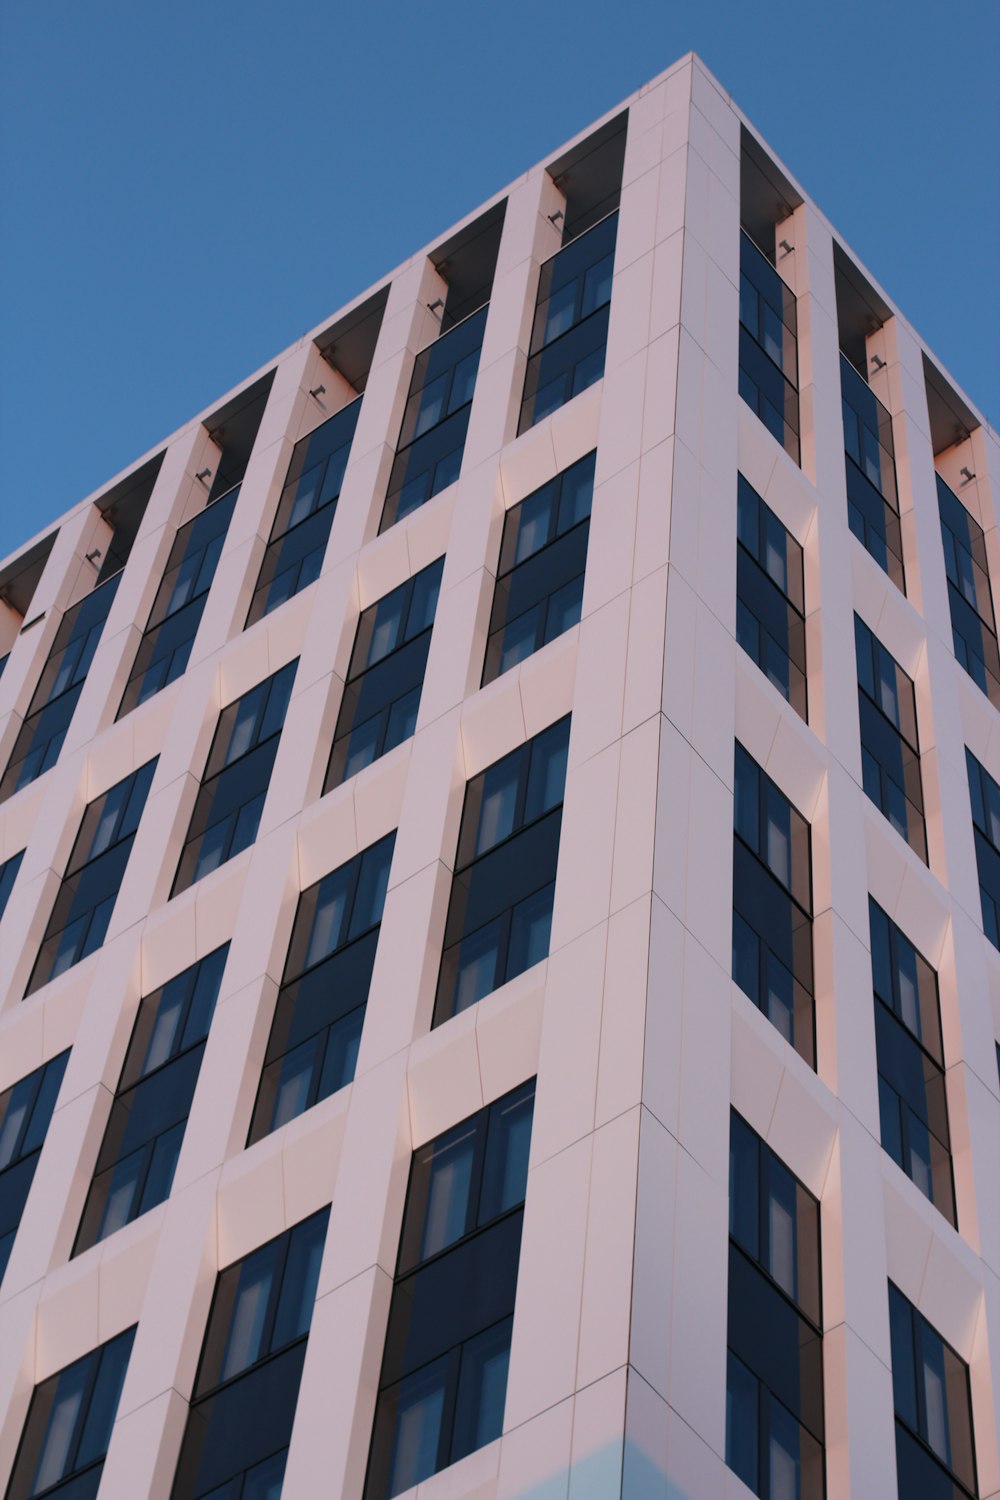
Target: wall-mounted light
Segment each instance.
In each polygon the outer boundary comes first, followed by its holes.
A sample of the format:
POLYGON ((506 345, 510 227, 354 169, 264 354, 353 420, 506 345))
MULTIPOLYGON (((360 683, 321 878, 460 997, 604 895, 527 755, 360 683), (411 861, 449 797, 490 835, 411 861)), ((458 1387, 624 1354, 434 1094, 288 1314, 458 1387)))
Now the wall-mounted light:
POLYGON ((440 320, 443 313, 444 303, 441 298, 437 298, 431 303, 427 304, 428 310, 440 320))
POLYGON ((554 227, 558 228, 560 221, 565 222, 564 214, 563 210, 559 209, 548 215, 548 219, 552 223, 554 227))
POLYGON ((873 370, 877 371, 885 368, 885 362, 878 354, 874 354, 870 357, 873 370))
POLYGON ((319 384, 318 386, 309 390, 309 395, 318 400, 319 396, 325 394, 326 388, 324 384, 319 384))
POLYGON ((207 467, 197 473, 195 477, 197 481, 204 483, 206 478, 210 477, 212 472, 210 468, 207 467))
POLYGON ((103 555, 101 549, 96 548, 84 555, 86 559, 97 569, 99 561, 103 555))
POLYGON ((966 466, 962 466, 959 471, 962 476, 964 476, 965 482, 970 482, 976 478, 975 473, 966 466))
POLYGON ((778 248, 782 253, 779 258, 783 259, 788 255, 794 252, 794 246, 789 243, 786 239, 780 239, 778 248))

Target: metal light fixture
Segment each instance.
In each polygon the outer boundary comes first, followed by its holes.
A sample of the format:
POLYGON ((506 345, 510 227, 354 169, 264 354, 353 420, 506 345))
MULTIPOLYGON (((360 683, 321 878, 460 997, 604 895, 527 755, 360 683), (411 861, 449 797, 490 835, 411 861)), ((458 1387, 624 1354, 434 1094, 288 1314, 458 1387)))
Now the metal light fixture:
POLYGON ((779 241, 779 248, 782 252, 781 259, 794 252, 794 246, 789 243, 786 238, 779 241))
POLYGON ((959 471, 962 476, 964 476, 965 482, 969 482, 975 479, 975 472, 970 470, 967 466, 962 466, 959 471))
POLYGON ((319 384, 318 386, 309 390, 309 395, 318 400, 319 396, 325 394, 326 388, 324 384, 319 384))
POLYGON ((885 368, 886 363, 877 353, 870 356, 873 370, 877 371, 885 368))
POLYGON ((559 226, 559 221, 563 221, 565 224, 565 218, 563 210, 559 209, 548 215, 549 220, 557 229, 559 226))
POLYGON ((427 304, 428 310, 440 320, 443 313, 444 303, 441 298, 437 298, 431 303, 427 304), (439 314, 439 308, 441 311, 439 314))
POLYGON ((86 560, 92 564, 97 569, 99 565, 99 561, 103 555, 101 549, 96 548, 85 554, 86 560))
POLYGON ((197 473, 195 477, 197 481, 204 483, 206 478, 210 477, 212 472, 210 468, 207 467, 197 473))

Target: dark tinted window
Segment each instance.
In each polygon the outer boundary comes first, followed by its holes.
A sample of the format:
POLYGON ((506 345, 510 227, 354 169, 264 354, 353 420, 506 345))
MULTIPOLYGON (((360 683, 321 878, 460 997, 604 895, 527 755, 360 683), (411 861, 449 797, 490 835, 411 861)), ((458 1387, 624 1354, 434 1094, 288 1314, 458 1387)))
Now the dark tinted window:
POLYGON ((874 901, 870 901, 873 985, 876 1002, 876 1034, 882 1146, 951 1222, 956 1223, 937 975, 910 941, 874 901))
POLYGON ((179 893, 251 845, 255 840, 298 664, 295 660, 224 709, 218 723, 176 875, 172 895, 179 893))
POLYGON ((337 786, 414 734, 444 562, 439 559, 361 613, 323 792, 337 786))
POLYGON ((266 1053, 249 1139, 250 1145, 353 1080, 376 951, 395 838, 394 832, 301 893, 266 1053))
POLYGON ((905 1500, 917 1495, 934 1500, 957 1500, 977 1493, 968 1366, 890 1281, 889 1302, 899 1498, 905 1500))
POLYGON ((239 485, 178 530, 119 709, 119 718, 178 678, 186 668, 239 491, 239 485))
POLYGON ((738 478, 737 622, 737 642, 804 719, 807 715, 803 556, 801 547, 741 474, 738 478))
POLYGON ((169 1195, 228 951, 226 944, 148 996, 141 1003, 98 1158, 74 1250, 77 1255, 165 1200, 169 1195))
POLYGON ((927 851, 914 688, 913 682, 856 614, 855 633, 858 675, 863 786, 866 793, 926 864, 927 851))
POLYGON ((319 576, 343 480, 360 409, 361 398, 356 399, 295 445, 248 615, 248 626, 308 586, 319 576))
POLYGON ((824 1435, 819 1204, 736 1112, 731 1113, 730 1174, 730 1237, 726 1462, 762 1500, 783 1500, 790 1496, 819 1500, 824 1496, 824 1435))
POLYGON ((808 823, 738 743, 735 758, 733 930, 733 979, 810 1064, 815 1066, 812 936, 810 831, 808 823))
POLYGON ((576 624, 580 620, 592 501, 596 453, 590 453, 506 513, 482 682, 488 683, 576 624))
POLYGON ((67 1050, 0 1094, 0 1283, 3 1278, 69 1057, 67 1050))
POLYGON ((891 416, 850 361, 841 353, 841 377, 849 524, 851 530, 901 590, 905 587, 891 416))
POLYGON ((984 932, 992 944, 1000 950, 1000 787, 967 748, 966 750, 967 768, 973 823, 984 932))
POLYGON ((88 673, 120 581, 118 572, 64 614, 40 680, 36 688, 0 785, 0 802, 34 780, 55 764, 88 673))
POLYGON ((280 1495, 325 1240, 329 1209, 323 1209, 220 1273, 218 1277, 172 1494, 173 1500, 275 1500, 280 1495))
POLYGON ((500 1436, 502 1428, 534 1097, 533 1080, 414 1152, 382 1366, 364 1500, 387 1500, 500 1436))
POLYGON ((558 853, 570 723, 566 717, 471 780, 467 785, 435 1007, 434 1025, 441 1023, 547 956, 558 853))
POLYGON ((12 856, 0 865, 0 920, 2 918, 15 883, 23 858, 24 851, 22 850, 12 856))
POLYGON ((618 216, 616 211, 573 240, 541 266, 518 431, 527 430, 603 377, 613 275, 618 216))
POLYGON ((87 806, 44 936, 26 992, 30 994, 99 948, 103 943, 156 766, 154 759, 124 779, 87 806))
POLYGON ((488 308, 483 307, 443 334, 416 357, 380 527, 383 532, 459 478, 488 308))
POLYGON ((795 461, 799 462, 799 401, 797 383, 797 314, 794 293, 745 232, 740 233, 740 272, 739 393, 795 461))
POLYGON ((1000 708, 1000 662, 984 532, 939 475, 936 479, 955 653, 957 659, 995 706, 1000 708))
POLYGON ((54 1500, 96 1500, 135 1331, 133 1327, 35 1387, 6 1500, 31 1500, 35 1497, 52 1496, 54 1500))

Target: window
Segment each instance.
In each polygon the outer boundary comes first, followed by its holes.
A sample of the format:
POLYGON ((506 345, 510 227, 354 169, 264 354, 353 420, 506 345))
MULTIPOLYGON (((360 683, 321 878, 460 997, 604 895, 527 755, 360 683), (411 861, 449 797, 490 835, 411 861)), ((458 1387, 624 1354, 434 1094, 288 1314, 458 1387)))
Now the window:
POLYGON ((994 946, 1000 949, 1000 787, 966 748, 967 768, 973 821, 983 924, 985 935, 994 946))
POLYGON ((298 664, 297 659, 226 707, 220 715, 171 894, 176 895, 251 845, 255 840, 298 664))
POLYGON ((938 474, 936 478, 955 654, 956 658, 994 705, 1000 708, 1000 657, 990 583, 984 531, 938 474))
POLYGON ((863 790, 925 863, 928 862, 914 690, 914 683, 856 614, 855 630, 858 677, 863 790))
POLYGON ((364 1500, 387 1500, 501 1436, 526 1186, 535 1084, 532 1080, 417 1150, 413 1156, 379 1386, 364 1500))
POLYGON ((763 1500, 822 1500, 824 1493, 824 1428, 819 1203, 737 1113, 731 1112, 730 1213, 726 1427, 726 1464, 763 1500))
POLYGON ((360 410, 360 396, 295 445, 247 619, 248 627, 312 583, 320 573, 360 410))
POLYGON ((566 717, 472 779, 467 785, 436 1000, 433 1025, 437 1026, 547 956, 556 872, 567 761, 570 720, 566 717))
POLYGON ((918 1496, 931 1500, 958 1500, 976 1495, 977 1490, 968 1366, 890 1281, 889 1303, 898 1487, 900 1500, 918 1496))
POLYGON ((523 433, 603 377, 610 309, 618 217, 617 210, 565 246, 541 266, 518 431, 523 433))
POLYGON ((394 832, 301 893, 266 1053, 248 1143, 254 1143, 353 1080, 374 963, 395 838, 394 832))
POLYGON ((733 979, 811 1066, 815 1067, 815 1030, 813 985, 810 829, 808 823, 738 743, 735 758, 733 940, 733 979))
POLYGON ((35 1387, 7 1495, 5 1500, 29 1500, 43 1496, 58 1500, 96 1500, 134 1337, 134 1326, 35 1387))
POLYGON ((483 674, 483 686, 575 625, 580 620, 589 533, 596 455, 594 451, 506 512, 483 674))
POLYGON ((325 1208, 218 1274, 171 1500, 279 1500, 292 1429, 330 1210, 325 1208))
POLYGON ((238 485, 178 530, 129 678, 118 714, 119 719, 184 674, 239 492, 238 485))
POLYGON ((414 734, 444 562, 442 557, 361 613, 338 719, 323 792, 342 783, 414 734))
POLYGON ((0 920, 2 918, 15 883, 23 859, 24 851, 22 850, 10 857, 0 865, 0 920))
POLYGON ((380 526, 383 532, 459 478, 488 308, 484 306, 439 337, 416 358, 380 526))
POLYGON ((228 944, 206 957, 142 1000, 106 1128, 73 1253, 78 1255, 167 1199, 169 1195, 228 953, 228 944))
POLYGON ((93 801, 86 808, 26 992, 27 996, 102 946, 156 766, 153 759, 93 801))
POLYGON ((849 525, 851 530, 899 588, 905 592, 905 585, 891 415, 847 358, 840 354, 849 525))
POLYGON ((956 1224, 937 974, 903 933, 873 900, 869 900, 882 1146, 952 1224, 956 1224))
POLYGON ((737 642, 804 720, 807 716, 803 554, 801 547, 742 475, 738 476, 737 642))
POLYGON ((122 575, 116 573, 63 615, 43 672, 18 735, 8 764, 0 784, 0 802, 32 782, 55 764, 88 673, 122 575))
POLYGON ((797 385, 797 313, 794 293, 746 233, 740 231, 739 394, 796 463, 800 463, 799 422, 799 399, 797 385))
POLYGON ((3 1278, 56 1101, 69 1054, 66 1050, 0 1094, 0 1284, 3 1278))

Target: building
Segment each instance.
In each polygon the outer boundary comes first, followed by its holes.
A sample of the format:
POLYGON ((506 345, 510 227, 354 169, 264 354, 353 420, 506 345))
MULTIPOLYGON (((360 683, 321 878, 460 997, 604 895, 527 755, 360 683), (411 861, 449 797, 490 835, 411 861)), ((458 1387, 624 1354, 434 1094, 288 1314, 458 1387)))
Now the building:
POLYGON ((9 1498, 377 1500, 719 1500, 1000 1495, 995 1367, 1000 1343, 1000 663, 989 576, 1000 576, 996 437, 698 60, 689 55, 20 550, 0 571, 7 660, 0 686, 0 1248, 0 1482, 9 1498))

